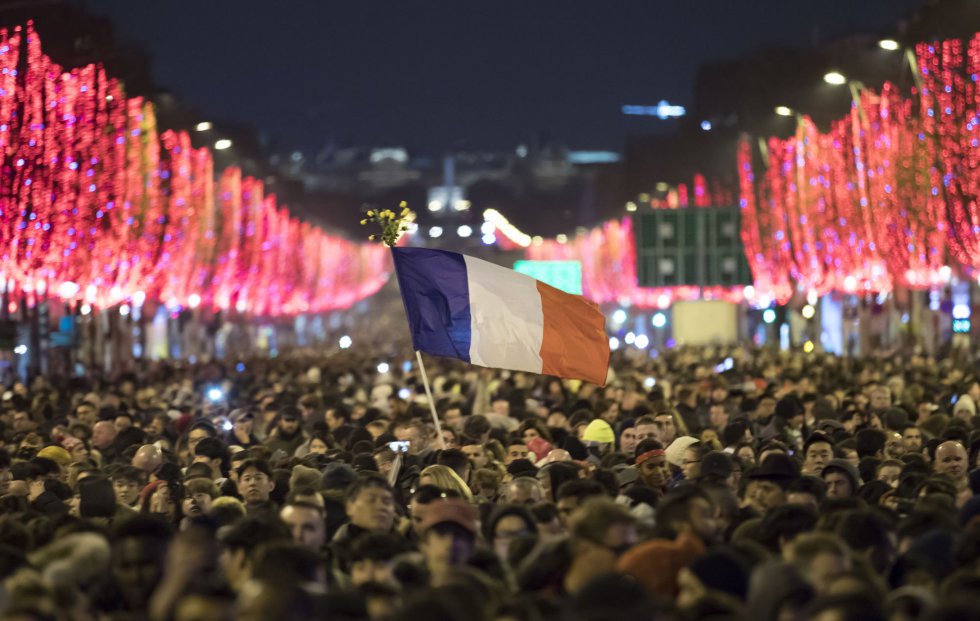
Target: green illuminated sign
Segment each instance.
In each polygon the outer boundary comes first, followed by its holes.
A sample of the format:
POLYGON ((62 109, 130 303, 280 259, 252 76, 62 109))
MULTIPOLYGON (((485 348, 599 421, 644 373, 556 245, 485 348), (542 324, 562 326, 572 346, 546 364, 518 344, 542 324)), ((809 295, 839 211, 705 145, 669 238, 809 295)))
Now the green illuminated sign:
POLYGON ((578 295, 582 295, 582 270, 580 261, 544 261, 523 260, 515 262, 514 267, 515 271, 532 277, 565 292, 578 295))

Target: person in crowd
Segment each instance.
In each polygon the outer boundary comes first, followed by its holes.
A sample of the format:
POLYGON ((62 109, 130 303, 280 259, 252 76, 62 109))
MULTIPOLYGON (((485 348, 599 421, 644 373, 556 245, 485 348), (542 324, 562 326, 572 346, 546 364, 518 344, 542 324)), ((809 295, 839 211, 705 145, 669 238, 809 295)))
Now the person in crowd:
POLYGON ((858 469, 851 463, 842 459, 833 459, 820 472, 826 487, 826 497, 830 499, 841 499, 850 498, 856 495, 862 482, 858 469))
POLYGON ((425 566, 429 573, 431 585, 440 586, 450 581, 454 569, 464 567, 468 564, 475 550, 477 530, 476 510, 472 504, 461 498, 441 498, 428 505, 424 518, 419 527, 420 535, 419 548, 425 560, 425 566))
POLYGON ((288 456, 293 455, 299 447, 308 440, 308 436, 301 426, 302 414, 297 406, 286 406, 279 411, 276 420, 275 427, 266 439, 265 444, 271 454, 282 451, 288 456))
POLYGON ((786 502, 788 490, 799 477, 799 465, 790 457, 784 453, 775 452, 766 456, 759 467, 751 471, 747 476, 748 480, 744 497, 744 505, 756 512, 756 516, 761 516, 769 510, 782 505, 786 502))
POLYGON ((272 498, 272 494, 276 487, 276 479, 269 462, 263 459, 256 458, 243 461, 237 468, 238 489, 244 502, 248 513, 276 512, 277 508, 272 498))
POLYGON ((289 529, 293 542, 318 552, 322 551, 327 541, 326 536, 326 524, 323 506, 300 500, 294 500, 284 505, 279 514, 280 519, 289 529))

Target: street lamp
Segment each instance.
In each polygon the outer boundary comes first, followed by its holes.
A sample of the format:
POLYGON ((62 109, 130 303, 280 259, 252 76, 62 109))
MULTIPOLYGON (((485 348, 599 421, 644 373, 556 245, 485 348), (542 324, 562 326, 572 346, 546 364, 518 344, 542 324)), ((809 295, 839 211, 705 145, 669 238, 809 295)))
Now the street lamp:
POLYGON ((232 141, 228 139, 220 139, 215 142, 214 147, 217 150, 226 150, 232 146, 232 141))
POLYGON ((824 81, 828 84, 838 86, 843 85, 847 83, 847 79, 844 75, 837 71, 832 71, 827 73, 824 77, 824 81))
POLYGON ((195 127, 196 131, 202 132, 207 131, 212 129, 212 124, 209 122, 203 121, 205 122, 199 122, 195 127))
POLYGON ((788 117, 793 115, 793 110, 786 106, 777 106, 775 109, 775 113, 780 116, 788 117))
POLYGON ((900 49, 900 46, 898 42, 892 39, 884 39, 879 42, 879 47, 884 50, 891 51, 896 51, 900 49))

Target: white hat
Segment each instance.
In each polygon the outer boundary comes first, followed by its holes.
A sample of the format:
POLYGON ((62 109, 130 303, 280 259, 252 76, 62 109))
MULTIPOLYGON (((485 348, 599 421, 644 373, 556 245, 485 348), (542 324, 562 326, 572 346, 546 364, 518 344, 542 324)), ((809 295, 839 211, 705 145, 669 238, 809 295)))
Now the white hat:
POLYGON ((675 466, 679 467, 683 465, 683 456, 685 451, 693 445, 700 442, 697 438, 690 436, 679 436, 665 449, 665 455, 667 462, 675 466))

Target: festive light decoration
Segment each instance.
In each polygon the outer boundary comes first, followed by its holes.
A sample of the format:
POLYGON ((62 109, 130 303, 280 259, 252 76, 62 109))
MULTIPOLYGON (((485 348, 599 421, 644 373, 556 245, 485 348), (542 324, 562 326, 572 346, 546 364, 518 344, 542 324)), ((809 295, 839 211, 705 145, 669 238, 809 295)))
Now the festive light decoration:
POLYGON ((187 132, 158 132, 153 105, 139 98, 127 98, 119 82, 95 64, 66 72, 42 52, 40 39, 30 26, 0 31, 0 162, 0 278, 12 299, 23 294, 30 306, 42 295, 56 295, 87 310, 125 303, 137 308, 154 301, 167 301, 172 306, 228 310, 271 316, 345 308, 380 289, 390 272, 386 250, 374 244, 357 244, 329 235, 292 217, 260 183, 233 167, 222 172, 216 189, 212 151, 192 148, 187 132))
POLYGON ((801 118, 796 135, 786 140, 769 139, 764 155, 744 140, 738 154, 743 222, 742 234, 758 290, 786 302, 796 286, 821 293, 833 290, 848 292, 890 291, 895 285, 919 290, 947 284, 955 262, 971 275, 980 270, 980 75, 980 38, 979 34, 967 43, 955 40, 917 45, 916 53, 922 84, 905 98, 892 84, 885 84, 880 92, 861 91, 848 114, 824 134, 806 117, 801 118))

